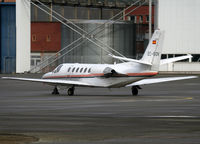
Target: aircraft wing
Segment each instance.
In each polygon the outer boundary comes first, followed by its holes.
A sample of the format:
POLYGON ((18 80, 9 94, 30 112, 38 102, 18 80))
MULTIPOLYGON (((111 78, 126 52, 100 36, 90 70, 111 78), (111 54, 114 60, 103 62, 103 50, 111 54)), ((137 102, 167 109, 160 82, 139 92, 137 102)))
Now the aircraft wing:
POLYGON ((91 84, 83 82, 75 81, 68 80, 58 79, 37 79, 27 78, 11 77, 2 77, 2 79, 9 79, 22 81, 26 81, 37 82, 44 83, 52 85, 72 85, 87 86, 92 86, 91 84))
POLYGON ((141 85, 151 84, 158 83, 166 82, 171 81, 181 80, 188 79, 197 78, 197 76, 187 76, 185 77, 175 77, 161 78, 148 79, 144 79, 133 83, 125 86, 127 87, 141 85))
POLYGON ((188 55, 176 57, 167 59, 164 59, 160 60, 160 65, 162 65, 174 62, 186 59, 191 58, 192 58, 192 55, 188 54, 188 55))

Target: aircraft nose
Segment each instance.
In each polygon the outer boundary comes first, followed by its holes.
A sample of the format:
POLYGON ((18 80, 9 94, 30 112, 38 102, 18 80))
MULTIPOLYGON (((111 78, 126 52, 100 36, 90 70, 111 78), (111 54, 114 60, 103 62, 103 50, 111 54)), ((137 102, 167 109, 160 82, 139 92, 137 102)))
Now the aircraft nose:
POLYGON ((45 74, 42 76, 42 80, 43 79, 49 76, 51 72, 49 72, 45 74))

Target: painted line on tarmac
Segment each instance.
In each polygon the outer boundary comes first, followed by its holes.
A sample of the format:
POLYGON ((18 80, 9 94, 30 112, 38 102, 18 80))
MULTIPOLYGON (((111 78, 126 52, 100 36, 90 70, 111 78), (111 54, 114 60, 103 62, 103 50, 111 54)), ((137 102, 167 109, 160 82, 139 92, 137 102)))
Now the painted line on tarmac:
POLYGON ((200 116, 195 116, 181 115, 171 115, 167 116, 148 116, 146 117, 153 118, 200 118, 200 116))
POLYGON ((189 100, 193 100, 193 97, 186 97, 184 98, 174 98, 168 99, 170 98, 165 99, 167 98, 161 99, 153 99, 155 98, 149 99, 131 99, 125 100, 127 99, 119 100, 114 100, 117 102, 142 102, 140 101, 145 102, 161 102, 170 101, 174 101, 189 100))

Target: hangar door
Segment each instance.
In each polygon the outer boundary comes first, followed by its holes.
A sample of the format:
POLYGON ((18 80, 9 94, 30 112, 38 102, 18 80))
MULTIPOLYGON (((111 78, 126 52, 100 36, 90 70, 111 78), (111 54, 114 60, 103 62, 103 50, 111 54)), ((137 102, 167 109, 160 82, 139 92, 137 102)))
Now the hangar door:
POLYGON ((1 73, 11 73, 16 71, 16 18, 15 3, 0 3, 0 42, 0 60, 1 58, 0 69, 1 73))

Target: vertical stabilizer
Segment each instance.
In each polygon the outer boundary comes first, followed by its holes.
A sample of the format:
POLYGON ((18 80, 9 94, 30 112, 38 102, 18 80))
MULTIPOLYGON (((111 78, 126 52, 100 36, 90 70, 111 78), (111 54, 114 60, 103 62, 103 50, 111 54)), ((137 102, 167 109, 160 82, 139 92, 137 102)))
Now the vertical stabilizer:
POLYGON ((159 30, 155 30, 155 31, 149 43, 143 56, 141 60, 145 62, 153 64, 152 65, 151 70, 153 70, 158 71, 159 69, 161 55, 162 49, 162 45, 164 36, 164 32, 159 30))

